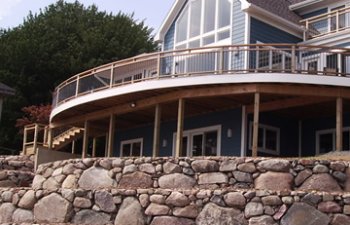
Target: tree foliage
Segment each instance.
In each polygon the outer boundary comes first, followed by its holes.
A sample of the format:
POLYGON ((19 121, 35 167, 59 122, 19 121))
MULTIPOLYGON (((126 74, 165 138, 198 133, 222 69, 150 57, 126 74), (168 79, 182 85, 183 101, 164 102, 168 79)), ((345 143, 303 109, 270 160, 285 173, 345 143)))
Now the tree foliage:
POLYGON ((36 106, 38 105, 34 105, 30 106, 24 107, 20 110, 24 113, 23 117, 16 120, 16 127, 20 128, 21 130, 27 125, 35 123, 44 124, 48 124, 49 122, 50 115, 51 111, 51 105, 42 105, 36 106))
POLYGON ((100 12, 96 6, 85 7, 77 1, 73 3, 67 3, 61 0, 43 9, 37 14, 30 13, 21 25, 12 29, 0 30, 0 81, 16 89, 16 96, 10 98, 5 102, 3 116, 0 126, 0 146, 19 147, 21 143, 20 136, 14 137, 18 131, 15 127, 15 120, 24 116, 20 109, 29 105, 49 104, 51 100, 51 94, 59 83, 73 75, 93 67, 146 52, 154 51, 156 46, 151 35, 152 30, 140 22, 133 19, 133 15, 127 15, 120 12, 116 15, 100 12))

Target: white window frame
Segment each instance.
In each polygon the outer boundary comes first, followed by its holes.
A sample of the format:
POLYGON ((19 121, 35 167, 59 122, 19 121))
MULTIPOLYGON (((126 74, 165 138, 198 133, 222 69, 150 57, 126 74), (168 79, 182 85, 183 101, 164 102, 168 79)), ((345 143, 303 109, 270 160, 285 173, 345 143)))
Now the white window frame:
MULTIPOLYGON (((276 132, 277 136, 277 149, 275 150, 270 149, 266 149, 266 135, 262 136, 264 137, 263 142, 263 147, 259 147, 258 145, 258 152, 267 153, 267 154, 276 155, 280 155, 280 128, 277 127, 259 123, 258 127, 264 130, 264 134, 266 131, 267 130, 271 130, 275 132, 276 132)), ((253 138, 252 139, 253 133, 253 123, 251 120, 249 127, 249 149, 252 150, 253 138)))
MULTIPOLYGON (((333 150, 337 149, 336 148, 336 129, 334 128, 330 129, 328 129, 318 130, 316 132, 316 155, 319 155, 320 153, 320 136, 326 134, 332 134, 333 144, 333 150)), ((343 132, 347 132, 347 130, 350 134, 350 127, 343 127, 342 133, 343 132)), ((350 150, 350 149, 342 149, 345 150, 350 150)))
POLYGON ((190 38, 190 26, 191 10, 192 2, 196 0, 189 0, 186 6, 179 16, 179 18, 183 15, 184 11, 184 10, 188 10, 187 32, 187 36, 186 40, 179 42, 175 39, 177 39, 178 25, 178 21, 175 22, 174 43, 174 49, 179 49, 176 47, 180 46, 185 45, 185 49, 189 47, 189 43, 191 42, 199 39, 200 43, 200 47, 206 46, 210 46, 227 45, 231 44, 231 40, 232 34, 231 35, 232 25, 232 20, 233 16, 232 9, 232 1, 228 1, 230 2, 230 24, 227 26, 220 28, 218 28, 219 10, 219 0, 215 0, 216 1, 215 22, 215 26, 214 30, 206 33, 202 33, 204 32, 204 28, 205 4, 206 1, 200 0, 202 1, 201 10, 200 34, 200 35, 190 38), (203 45, 203 39, 214 34, 214 42, 210 44, 206 45, 203 45), (218 34, 224 31, 228 31, 229 33, 229 37, 225 39, 218 41, 218 34))
MULTIPOLYGON (((221 135, 222 125, 215 125, 213 126, 203 127, 195 129, 187 130, 183 131, 183 137, 187 137, 187 149, 186 156, 188 157, 192 157, 192 150, 191 148, 193 144, 193 136, 198 134, 207 132, 216 131, 217 133, 217 156, 220 156, 221 154, 221 135)), ((176 142, 176 136, 177 132, 173 132, 173 142, 172 155, 175 156, 176 142)))
POLYGON ((131 144, 131 148, 130 153, 132 153, 133 148, 133 144, 141 142, 139 143, 141 143, 140 156, 144 155, 143 154, 143 138, 135 138, 137 139, 133 139, 125 140, 121 141, 120 146, 120 157, 130 157, 130 155, 128 156, 123 156, 123 145, 130 144, 131 144))

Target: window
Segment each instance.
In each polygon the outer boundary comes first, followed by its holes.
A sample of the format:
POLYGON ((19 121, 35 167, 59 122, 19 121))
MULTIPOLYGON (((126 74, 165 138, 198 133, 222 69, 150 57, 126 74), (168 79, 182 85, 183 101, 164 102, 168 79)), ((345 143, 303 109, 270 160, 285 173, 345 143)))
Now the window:
MULTIPOLYGON (((258 151, 265 153, 276 155, 279 155, 280 151, 280 129, 276 127, 271 126, 262 124, 259 124, 258 137, 258 151)), ((249 136, 250 142, 249 140, 250 145, 250 149, 252 149, 253 138, 253 123, 250 123, 250 131, 249 136)))
POLYGON ((218 16, 219 14, 218 21, 218 27, 220 28, 231 25, 230 24, 230 20, 231 14, 230 16, 231 9, 231 5, 229 1, 227 0, 219 0, 219 9, 218 16))
POLYGON ((137 157, 142 156, 143 144, 143 138, 137 138, 139 139, 126 140, 121 142, 120 152, 120 156, 123 157, 137 157))
POLYGON ((201 6, 202 0, 196 0, 192 2, 191 8, 190 29, 190 33, 189 37, 195 37, 199 35, 200 35, 200 31, 201 15, 201 6))
MULTIPOLYGON (((187 130, 183 132, 183 145, 182 152, 181 156, 216 156, 220 155, 221 137, 221 125, 217 125, 215 126, 207 127, 196 129, 191 130, 187 130)), ((173 155, 175 155, 176 139, 176 132, 173 135, 173 155)))
POLYGON ((186 40, 187 36, 187 32, 188 18, 188 8, 189 7, 185 8, 182 14, 179 18, 177 22, 177 27, 176 38, 177 42, 180 42, 186 40))
MULTIPOLYGON (((327 130, 320 130, 316 132, 316 155, 326 153, 332 151, 336 149, 336 130, 334 129, 331 129, 327 130)), ((350 150, 350 127, 345 127, 347 128, 343 128, 343 150, 350 150)))
POLYGON ((183 44, 187 46, 184 48, 192 48, 194 39, 199 41, 199 46, 205 46, 220 41, 226 42, 229 44, 231 17, 231 0, 190 0, 187 6, 183 10, 176 23, 176 40, 175 47, 176 49, 183 48, 183 44))

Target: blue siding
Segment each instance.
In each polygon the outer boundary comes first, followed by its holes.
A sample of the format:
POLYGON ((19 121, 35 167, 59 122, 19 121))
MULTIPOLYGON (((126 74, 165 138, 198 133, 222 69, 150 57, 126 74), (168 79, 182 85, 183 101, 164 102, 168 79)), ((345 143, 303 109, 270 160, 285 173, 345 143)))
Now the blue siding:
MULTIPOLYGON (((302 152, 303 156, 311 156, 316 154, 316 131, 330 129, 335 129, 336 122, 336 118, 334 117, 328 117, 326 118, 314 118, 306 120, 303 121, 302 130, 302 152)), ((344 114, 343 119, 343 126, 346 127, 350 126, 350 115, 348 114, 344 114)))
POLYGON ((232 18, 232 44, 244 44, 245 38, 245 14, 241 9, 241 3, 239 0, 235 0, 233 1, 232 18))
POLYGON ((312 17, 323 14, 328 12, 328 8, 323 8, 309 13, 307 13, 303 15, 300 16, 304 19, 312 17))
MULTIPOLYGON (((270 112, 263 112, 265 113, 260 113, 259 118, 259 123, 262 124, 280 128, 280 156, 286 157, 298 155, 298 132, 299 128, 298 124, 298 120, 289 118, 281 117, 270 112)), ((247 132, 247 147, 248 145, 247 155, 251 155, 251 151, 249 150, 250 146, 250 142, 249 133, 251 128, 250 125, 253 119, 252 120, 253 115, 251 113, 248 117, 247 132)), ((268 154, 261 153, 258 151, 258 155, 265 156, 268 154)))
MULTIPOLYGON (((241 140, 241 108, 234 109, 197 116, 186 118, 184 122, 184 130, 188 130, 216 125, 221 125, 221 155, 240 156, 241 140), (232 128, 232 138, 227 138, 227 130, 232 128)), ((114 156, 120 156, 120 142, 124 140, 143 138, 143 155, 148 156, 152 156, 153 129, 153 125, 146 126, 128 130, 124 130, 120 132, 116 132, 115 137, 116 135, 114 150, 114 156)), ((160 141, 167 140, 167 147, 163 147, 161 142, 160 151, 160 156, 172 156, 173 139, 173 135, 176 130, 176 121, 170 121, 161 123, 161 132, 160 141)))
POLYGON ((258 42, 259 41, 263 43, 297 43, 302 41, 303 40, 293 35, 279 29, 263 22, 252 17, 251 19, 250 38, 250 42, 254 44, 258 42))
MULTIPOLYGON (((232 43, 234 45, 245 44, 245 14, 241 9, 241 2, 238 0, 234 0, 233 2, 232 17, 232 27, 231 31, 232 43)), ((245 56, 244 51, 242 51, 237 53, 233 58, 232 56, 231 69, 238 70, 243 68, 245 64, 244 62, 244 58, 245 56)))

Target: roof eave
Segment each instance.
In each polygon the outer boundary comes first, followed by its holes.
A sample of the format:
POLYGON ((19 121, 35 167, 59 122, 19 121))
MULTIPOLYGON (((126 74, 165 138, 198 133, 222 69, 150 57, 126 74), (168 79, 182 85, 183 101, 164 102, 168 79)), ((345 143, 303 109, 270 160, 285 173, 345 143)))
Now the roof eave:
POLYGON ((300 9, 304 7, 309 6, 316 3, 323 1, 321 0, 306 0, 304 1, 290 5, 289 8, 289 9, 293 11, 296 10, 300 9))

